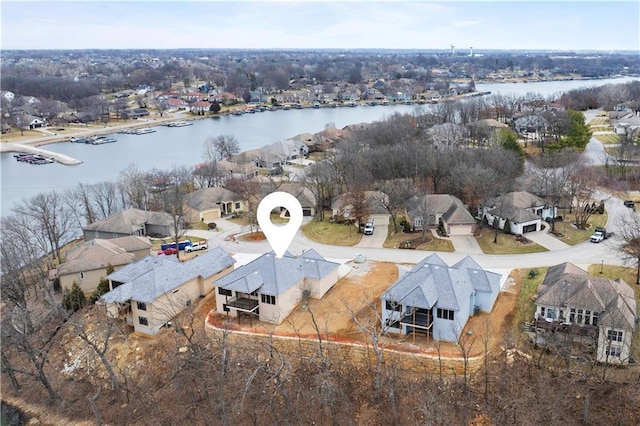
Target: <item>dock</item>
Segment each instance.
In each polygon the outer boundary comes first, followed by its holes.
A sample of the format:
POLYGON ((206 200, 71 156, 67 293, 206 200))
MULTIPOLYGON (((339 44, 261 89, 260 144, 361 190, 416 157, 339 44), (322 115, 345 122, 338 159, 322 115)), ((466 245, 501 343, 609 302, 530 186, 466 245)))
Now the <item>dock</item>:
POLYGON ((0 152, 6 152, 25 153, 41 155, 42 156, 52 158, 57 162, 64 165, 78 165, 82 163, 82 161, 66 155, 57 153, 36 147, 18 143, 4 142, 0 144, 0 152))

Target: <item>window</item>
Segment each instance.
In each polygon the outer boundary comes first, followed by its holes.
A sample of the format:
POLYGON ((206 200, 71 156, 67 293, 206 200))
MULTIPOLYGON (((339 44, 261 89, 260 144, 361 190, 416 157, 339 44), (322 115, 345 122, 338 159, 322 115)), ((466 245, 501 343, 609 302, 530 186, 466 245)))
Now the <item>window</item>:
POLYGON ((263 294, 261 294, 261 299, 262 303, 274 305, 276 304, 276 300, 275 296, 263 294))
POLYGON ((576 309, 574 308, 570 308, 570 314, 569 321, 570 323, 574 323, 575 321, 575 317, 576 309))
POLYGON ((540 316, 544 318, 545 316, 545 307, 541 307, 540 310, 540 316))
POLYGON ((401 312, 403 306, 393 301, 391 301, 387 300, 386 302, 385 300, 385 306, 386 310, 393 311, 401 312))
POLYGON ((388 328, 392 328, 401 329, 401 323, 396 319, 387 318, 385 321, 385 326, 388 328))
POLYGON ((597 326, 598 324, 598 320, 599 314, 596 312, 594 312, 593 315, 593 319, 592 324, 593 326, 597 326))
POLYGON ((454 320, 454 311, 445 309, 437 308, 437 318, 439 318, 447 320, 454 320))
POLYGON ((547 314, 546 318, 550 320, 555 320, 556 316, 556 312, 555 309, 549 308, 547 308, 547 314))
POLYGON ((226 296, 230 296, 232 295, 232 291, 227 289, 225 289, 221 287, 219 287, 218 290, 218 294, 226 296))
POLYGON ((257 290, 255 290, 249 294, 252 296, 257 296, 257 290))
POLYGON ((80 272, 80 279, 84 279, 84 272, 80 272))
POLYGON ((148 326, 148 319, 145 317, 139 316, 138 319, 139 324, 142 325, 148 326))
POLYGON ((607 338, 609 341, 613 341, 622 342, 623 334, 623 332, 621 331, 612 330, 608 330, 607 334, 607 338))
POLYGON ((137 309, 139 310, 146 311, 146 303, 138 301, 137 302, 137 309))
POLYGON ((240 202, 236 202, 235 205, 235 209, 238 210, 241 208, 240 202))
POLYGON ((578 324, 582 324, 583 322, 583 311, 582 309, 578 309, 577 314, 577 322, 578 324))
POLYGON ((423 223, 422 218, 420 217, 418 217, 414 219, 414 226, 417 227, 421 227, 423 223))
POLYGON ((227 304, 223 304, 223 311, 225 312, 229 312, 229 308, 228 308, 227 304))
POLYGON ((589 310, 585 311, 585 325, 590 325, 591 319, 591 311, 587 311, 589 310))
POLYGON ((607 352, 607 356, 611 357, 620 358, 621 354, 621 348, 616 346, 609 346, 607 349, 606 354, 607 352))

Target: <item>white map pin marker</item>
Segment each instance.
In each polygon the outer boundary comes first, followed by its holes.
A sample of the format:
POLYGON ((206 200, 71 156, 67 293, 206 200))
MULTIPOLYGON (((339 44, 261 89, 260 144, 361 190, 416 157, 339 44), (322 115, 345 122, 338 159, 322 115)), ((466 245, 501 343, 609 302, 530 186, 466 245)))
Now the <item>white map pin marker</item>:
POLYGON ((275 253, 277 258, 282 258, 289 246, 302 223, 303 215, 302 207, 299 201, 292 195, 285 192, 273 192, 262 199, 257 210, 257 217, 258 223, 275 253), (289 222, 282 226, 277 226, 272 223, 270 215, 273 209, 278 207, 283 207, 287 209, 289 213, 289 222))

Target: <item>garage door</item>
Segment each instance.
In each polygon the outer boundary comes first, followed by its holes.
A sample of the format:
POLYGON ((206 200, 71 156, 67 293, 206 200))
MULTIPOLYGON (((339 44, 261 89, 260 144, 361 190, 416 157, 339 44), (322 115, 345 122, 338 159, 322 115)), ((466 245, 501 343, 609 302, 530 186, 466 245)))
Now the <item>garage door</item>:
POLYGON ((303 208, 303 216, 312 216, 312 210, 308 208, 303 208))
POLYGON ((472 226, 468 225, 458 225, 454 226, 450 226, 450 227, 449 231, 450 235, 472 235, 472 226))
POLYGON ((538 231, 537 230, 537 224, 531 224, 529 225, 525 225, 523 228, 523 233, 532 232, 538 231))
POLYGON ((202 217, 204 222, 206 223, 213 222, 217 219, 220 218, 220 212, 219 210, 215 210, 213 211, 209 211, 202 213, 202 217))
POLYGON ((389 219, 388 215, 374 215, 376 216, 371 216, 371 218, 376 226, 388 226, 390 222, 389 219))

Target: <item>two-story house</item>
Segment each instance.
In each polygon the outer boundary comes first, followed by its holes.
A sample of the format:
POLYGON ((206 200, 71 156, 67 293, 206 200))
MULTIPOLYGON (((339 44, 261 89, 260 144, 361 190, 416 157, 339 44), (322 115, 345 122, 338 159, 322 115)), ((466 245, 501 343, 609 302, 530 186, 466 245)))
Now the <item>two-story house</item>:
POLYGON ((382 327, 389 332, 403 334, 424 334, 430 339, 452 342, 457 342, 461 333, 470 317, 480 312, 491 312, 500 290, 504 277, 497 273, 484 270, 472 258, 468 256, 452 266, 448 266, 438 255, 432 254, 420 262, 411 270, 403 275, 387 290, 381 295, 382 327))
POLYGON ((251 317, 267 323, 280 324, 303 299, 310 298, 320 299, 338 280, 338 269, 340 265, 326 260, 314 250, 311 249, 296 257, 287 252, 280 259, 272 252, 264 254, 251 262, 241 266, 212 283, 216 289, 217 312, 234 318, 251 317))
POLYGON ((216 280, 232 271, 235 261, 222 247, 216 247, 186 262, 181 262, 172 256, 149 256, 138 262, 130 264, 106 277, 109 281, 111 290, 101 297, 101 302, 106 303, 109 314, 113 317, 122 318, 137 332, 154 336, 169 321, 187 307, 193 304, 197 299, 210 293, 216 280))
POLYGON ((595 349, 596 361, 617 364, 628 364, 632 335, 636 327, 637 307, 633 289, 622 279, 613 280, 600 277, 592 277, 585 271, 569 262, 550 267, 543 281, 538 288, 536 300, 535 325, 549 336, 560 337, 567 343, 581 342, 595 349))

